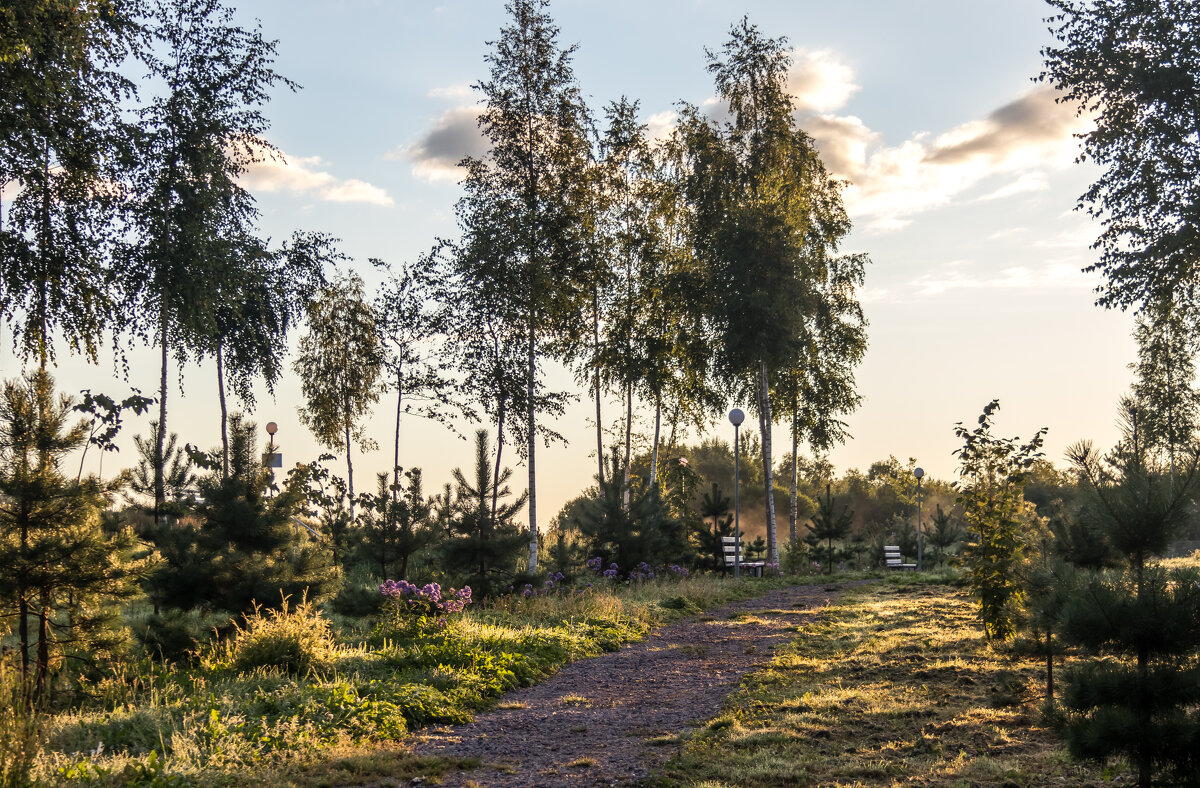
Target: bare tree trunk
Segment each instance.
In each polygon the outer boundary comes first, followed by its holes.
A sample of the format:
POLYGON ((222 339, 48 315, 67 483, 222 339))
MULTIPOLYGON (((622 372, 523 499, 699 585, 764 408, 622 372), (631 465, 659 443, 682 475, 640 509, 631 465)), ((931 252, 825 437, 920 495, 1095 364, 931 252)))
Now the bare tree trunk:
POLYGON ((50 592, 45 588, 41 588, 39 594, 38 632, 37 655, 35 670, 35 695, 40 698, 44 697, 49 669, 49 644, 50 636, 48 622, 50 611, 50 592))
POLYGON ((599 324, 598 287, 594 282, 593 289, 593 330, 594 352, 594 384, 595 397, 598 481, 602 486, 604 479, 603 430, 602 426, 600 370, 598 361, 600 344, 599 335, 599 324))
POLYGON ((794 545, 797 538, 798 500, 798 444, 799 440, 798 425, 798 396, 794 396, 793 400, 792 419, 792 468, 790 490, 790 505, 789 542, 794 545))
POLYGON ((657 480, 657 469, 659 454, 659 444, 661 424, 661 395, 656 398, 654 441, 652 452, 650 479, 650 486, 654 487, 657 480))
POLYGON ((761 383, 759 397, 760 405, 759 410, 760 430, 762 437, 762 455, 766 496, 767 539, 768 563, 778 563, 778 552, 773 481, 771 432, 772 422, 769 395, 768 369, 765 361, 760 361, 760 373, 761 383))
POLYGON ((632 439, 634 439, 634 384, 626 382, 625 387, 625 495, 622 505, 627 513, 629 509, 629 486, 630 464, 632 460, 632 439))
POLYGON ((399 477, 400 470, 399 459, 400 427, 402 409, 403 387, 403 380, 402 361, 398 356, 397 363, 397 399, 396 420, 394 442, 393 475, 393 487, 392 494, 393 502, 398 501, 399 477))
POLYGON ((504 442, 504 427, 506 412, 506 398, 500 397, 497 420, 497 444, 493 478, 490 519, 491 525, 494 529, 496 522, 496 514, 498 503, 498 488, 501 471, 501 459, 504 442))
POLYGON ((164 298, 164 303, 160 305, 160 325, 161 367, 158 427, 155 444, 154 515, 155 526, 160 525, 165 503, 165 468, 164 445, 166 432, 168 381, 168 316, 164 298))
POLYGON ((352 447, 351 440, 351 426, 348 418, 345 423, 345 436, 346 456, 348 471, 347 484, 349 503, 348 503, 350 519, 353 521, 355 501, 353 479, 353 470, 351 452, 352 447))
POLYGON ((216 357, 218 390, 221 422, 220 426, 222 445, 222 478, 227 479, 229 475, 229 455, 228 418, 226 396, 224 382, 223 357, 223 342, 218 338, 216 357))
POLYGON ((536 517, 535 458, 536 443, 534 402, 536 365, 534 326, 532 320, 529 326, 527 370, 528 380, 527 424, 528 432, 528 476, 529 480, 528 497, 528 517, 530 541, 529 545, 530 553, 528 571, 533 574, 537 571, 538 551, 538 534, 536 517))

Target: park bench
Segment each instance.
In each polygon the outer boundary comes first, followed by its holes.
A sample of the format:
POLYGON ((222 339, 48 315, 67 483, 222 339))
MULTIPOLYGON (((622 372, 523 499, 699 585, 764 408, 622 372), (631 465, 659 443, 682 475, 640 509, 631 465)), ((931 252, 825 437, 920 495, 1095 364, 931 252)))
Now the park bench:
POLYGON ((901 554, 901 550, 899 546, 891 545, 883 547, 886 567, 892 569, 916 571, 916 563, 904 563, 901 554))
POLYGON ((726 536, 721 538, 725 567, 732 570, 735 565, 735 552, 737 556, 737 561, 743 571, 748 571, 756 577, 762 577, 766 562, 746 562, 745 557, 744 546, 739 545, 736 537, 726 536))

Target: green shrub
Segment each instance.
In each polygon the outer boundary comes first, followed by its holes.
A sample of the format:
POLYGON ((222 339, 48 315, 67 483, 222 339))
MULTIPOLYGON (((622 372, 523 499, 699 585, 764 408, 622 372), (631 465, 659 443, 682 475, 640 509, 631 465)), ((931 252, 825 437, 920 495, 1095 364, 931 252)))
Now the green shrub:
POLYGON ((290 674, 303 674, 330 661, 335 653, 335 644, 329 630, 329 623, 305 598, 294 608, 289 607, 288 598, 284 598, 281 609, 264 611, 256 604, 252 615, 243 615, 244 625, 237 627, 232 646, 232 665, 238 671, 245 672, 264 667, 279 668, 290 674))
POLYGON ((18 670, 0 662, 0 788, 24 788, 35 785, 29 773, 39 753, 40 721, 36 708, 30 703, 31 689, 22 680, 18 670))

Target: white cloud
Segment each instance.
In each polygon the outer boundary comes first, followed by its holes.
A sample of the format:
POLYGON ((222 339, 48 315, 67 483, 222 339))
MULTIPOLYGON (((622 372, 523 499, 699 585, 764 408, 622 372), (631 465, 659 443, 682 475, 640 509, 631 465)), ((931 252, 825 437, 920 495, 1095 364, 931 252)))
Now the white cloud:
POLYGON ((916 214, 947 205, 989 178, 1007 175, 1016 179, 984 197, 993 199, 1046 188, 1045 171, 1070 167, 1076 155, 1077 143, 1073 135, 1088 128, 1089 120, 1077 118, 1071 107, 1055 103, 1052 89, 1040 86, 988 114, 985 118, 966 122, 936 136, 921 132, 894 146, 884 144, 879 134, 869 129, 859 118, 820 114, 799 119, 813 137, 833 174, 851 181, 845 193, 847 209, 854 218, 866 219, 870 228, 877 231, 895 230, 908 224, 916 214))
POLYGON ((292 192, 304 194, 314 194, 320 199, 333 202, 354 202, 388 206, 393 205, 394 201, 383 188, 355 179, 341 180, 322 168, 329 164, 317 156, 305 157, 288 157, 281 152, 262 156, 260 161, 251 164, 241 178, 242 184, 251 191, 268 192, 292 192))
POLYGON ((678 118, 678 113, 672 110, 668 110, 651 115, 646 119, 647 133, 650 138, 654 140, 664 140, 669 137, 673 129, 678 118))
POLYGON ((408 159, 413 161, 412 174, 430 181, 446 180, 457 181, 464 175, 458 165, 465 156, 481 157, 487 150, 487 144, 478 127, 479 106, 468 105, 456 107, 446 111, 426 133, 413 145, 395 150, 385 156, 390 159, 408 159))
POLYGON ((795 99, 797 111, 824 113, 841 109, 861 87, 854 80, 854 73, 851 67, 838 60, 831 50, 797 50, 794 54, 794 62, 788 77, 788 86, 795 99))
POLYGON ((1065 288, 1077 289, 1091 286, 1091 282, 1080 270, 1079 265, 1063 262, 1054 262, 1038 267, 1020 265, 991 270, 984 270, 963 261, 953 261, 945 265, 942 270, 925 274, 907 283, 914 296, 934 296, 953 291, 987 289, 1007 289, 1011 290, 1065 288))
POLYGON ((1017 195, 1040 191, 1049 190, 1049 182, 1044 172, 1026 172, 1014 181, 978 198, 982 201, 989 201, 1017 195))
POLYGON ((451 85, 434 88, 428 92, 428 96, 432 98, 443 98, 452 99, 456 101, 462 101, 470 98, 474 95, 474 91, 470 84, 464 83, 451 85))

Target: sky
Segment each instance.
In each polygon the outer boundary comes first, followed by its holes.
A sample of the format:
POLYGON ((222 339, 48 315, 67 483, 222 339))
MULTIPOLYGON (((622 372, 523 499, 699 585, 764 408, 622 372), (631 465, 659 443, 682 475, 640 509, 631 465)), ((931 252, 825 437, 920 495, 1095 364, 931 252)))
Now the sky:
MULTIPOLYGON (((594 111, 623 95, 640 102, 641 117, 654 133, 667 129, 681 100, 717 112, 704 48, 718 49, 743 13, 769 37, 786 36, 795 52, 790 80, 800 124, 814 139, 830 171, 850 182, 844 197, 854 228, 842 251, 867 253, 871 260, 860 296, 869 322, 869 352, 856 374, 863 405, 847 419, 852 439, 829 455, 839 472, 889 456, 914 459, 936 478, 956 476, 954 423, 974 423, 986 402, 999 398, 998 433, 1026 438, 1045 425, 1047 458, 1062 465, 1065 446, 1085 437, 1107 447, 1116 439, 1116 402, 1132 380, 1127 365, 1134 357, 1131 316, 1094 306, 1097 277, 1080 271, 1095 258, 1089 247, 1100 230, 1075 204, 1097 171, 1076 162, 1079 134, 1089 123, 1033 79, 1041 69, 1040 49, 1051 42, 1041 1, 969 2, 950 0, 866 1, 557 0, 550 5, 563 45, 575 45, 575 77, 594 111)), ((507 17, 500 0, 433 3, 413 0, 241 0, 237 17, 278 42, 277 70, 302 87, 276 91, 265 110, 272 125, 267 137, 284 156, 252 167, 243 181, 259 202, 262 232, 280 241, 297 229, 330 232, 370 282, 368 258, 413 262, 439 238, 458 237, 453 208, 460 194, 454 162, 480 151, 473 84, 487 77, 485 55, 507 17)), ((543 523, 591 482, 595 464, 589 401, 583 396, 557 425, 570 444, 538 451, 539 520, 543 523)), ((402 426, 401 465, 424 468, 426 493, 439 492, 453 468, 471 465, 471 443, 440 426, 411 417, 402 426)), ((169 429, 201 447, 220 441, 212 365, 183 369, 170 396, 169 429)), ((122 397, 132 385, 152 394, 159 376, 155 352, 136 350, 128 380, 113 376, 111 360, 94 367, 63 357, 57 369, 63 389, 98 389, 122 397)), ((289 374, 272 397, 262 395, 253 419, 278 422, 285 467, 321 452, 298 419, 299 382, 289 374)), ((385 396, 370 424, 381 449, 354 455, 357 487, 368 490, 372 473, 389 468, 395 403, 385 396)), ((144 431, 149 417, 133 421, 117 456, 105 459, 105 471, 136 461, 130 434, 144 431)), ((717 416, 707 434, 732 440, 729 422, 717 416)), ((551 381, 574 389, 566 372, 552 369, 551 381)), ((12 375, 19 363, 0 356, 0 374, 12 375)), ((640 428, 649 432, 651 411, 643 406, 640 428)), ((617 418, 617 403, 609 401, 605 420, 617 418)), ((790 443, 781 425, 775 444, 790 443)))

